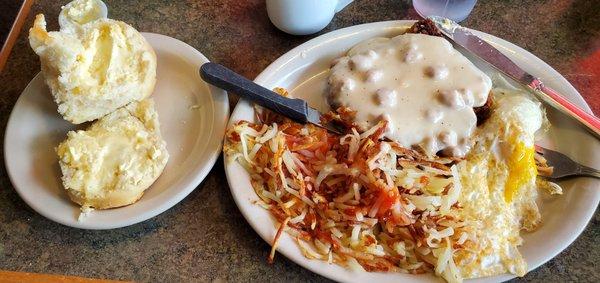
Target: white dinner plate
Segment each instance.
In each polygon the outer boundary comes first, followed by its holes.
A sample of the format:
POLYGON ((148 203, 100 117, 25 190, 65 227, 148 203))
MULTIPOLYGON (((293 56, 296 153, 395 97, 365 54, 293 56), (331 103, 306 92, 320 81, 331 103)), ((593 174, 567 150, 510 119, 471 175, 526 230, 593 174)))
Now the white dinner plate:
MULTIPOLYGON (((282 56, 262 72, 254 81, 270 89, 277 87, 283 87, 291 91, 291 95, 305 99, 314 107, 327 110, 326 105, 321 95, 326 85, 327 70, 332 59, 344 53, 355 44, 366 39, 381 36, 389 37, 402 33, 406 27, 412 25, 413 21, 391 21, 359 25, 339 30, 320 36, 301 45, 282 56)), ((595 211, 600 199, 599 181, 586 178, 578 178, 560 183, 564 189, 564 195, 556 197, 542 197, 540 204, 543 224, 534 233, 523 233, 524 243, 520 248, 531 270, 551 259, 573 242, 583 230, 595 211)), ((348 282, 431 282, 439 279, 430 274, 416 275, 397 273, 378 273, 354 272, 336 265, 330 265, 322 261, 306 259, 301 252, 292 238, 286 234, 281 239, 278 251, 293 261, 314 272, 334 280, 348 282)), ((599 143, 584 131, 552 110, 547 109, 552 127, 546 138, 540 142, 567 154, 584 164, 600 168, 599 143)), ((226 172, 231 191, 238 206, 247 221, 266 242, 271 243, 276 232, 275 221, 268 211, 252 202, 258 198, 251 186, 248 174, 239 164, 226 160, 225 165, 226 172)), ((566 96, 569 100, 591 113, 589 107, 575 89, 556 71, 537 57, 517 46, 499 38, 480 32, 474 31, 476 35, 480 36, 508 56, 524 69, 532 74, 540 77, 548 85, 566 96)), ((230 117, 230 124, 242 120, 254 121, 254 110, 247 101, 241 100, 230 117)), ((511 279, 513 275, 506 274, 498 276, 476 279, 471 282, 495 282, 511 279)), ((485 72, 494 77, 493 71, 487 66, 477 65, 485 72)))
POLYGON ((61 175, 55 148, 65 138, 68 131, 79 128, 62 119, 40 73, 31 81, 19 98, 11 113, 5 135, 5 163, 10 178, 17 192, 28 205, 45 217, 68 226, 87 229, 111 229, 135 224, 162 213, 180 201, 197 187, 209 172, 220 154, 223 136, 229 113, 229 106, 226 92, 203 83, 197 69, 209 60, 191 46, 171 37, 150 33, 142 33, 157 54, 157 83, 152 95, 157 109, 162 134, 167 143, 170 159, 162 174, 137 203, 120 208, 93 211, 79 222, 79 206, 70 201, 60 181, 61 175))

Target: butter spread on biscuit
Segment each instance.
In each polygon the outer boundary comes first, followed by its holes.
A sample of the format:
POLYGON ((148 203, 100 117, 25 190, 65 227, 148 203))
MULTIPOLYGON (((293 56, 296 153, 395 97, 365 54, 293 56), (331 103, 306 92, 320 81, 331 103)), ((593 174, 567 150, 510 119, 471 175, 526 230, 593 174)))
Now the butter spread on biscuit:
POLYGON ((161 136, 156 112, 151 98, 140 102, 135 102, 112 113, 93 123, 87 130, 73 131, 69 132, 66 140, 58 146, 57 152, 62 173, 63 184, 72 199, 84 207, 92 207, 100 209, 122 206, 132 203, 138 200, 146 189, 156 180, 163 170, 169 157, 165 143, 161 136))

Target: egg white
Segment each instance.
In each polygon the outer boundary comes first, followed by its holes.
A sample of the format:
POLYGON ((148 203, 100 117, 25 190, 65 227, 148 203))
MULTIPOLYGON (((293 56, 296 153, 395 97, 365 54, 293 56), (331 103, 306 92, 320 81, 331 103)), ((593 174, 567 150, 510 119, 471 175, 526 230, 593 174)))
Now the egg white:
POLYGON ((469 225, 472 225, 477 241, 470 252, 458 252, 459 262, 464 278, 471 278, 489 276, 509 272, 522 277, 527 272, 527 265, 517 247, 523 243, 519 233, 521 229, 532 230, 540 221, 540 215, 535 201, 537 197, 536 174, 535 163, 524 163, 523 153, 533 154, 533 148, 536 132, 541 128, 545 118, 539 103, 535 102, 523 95, 510 95, 497 93, 496 100, 491 117, 475 132, 473 139, 473 148, 464 161, 459 164, 463 189, 460 199, 462 204, 461 215, 469 225), (506 191, 510 177, 519 181, 512 183, 517 186, 509 199, 506 191))

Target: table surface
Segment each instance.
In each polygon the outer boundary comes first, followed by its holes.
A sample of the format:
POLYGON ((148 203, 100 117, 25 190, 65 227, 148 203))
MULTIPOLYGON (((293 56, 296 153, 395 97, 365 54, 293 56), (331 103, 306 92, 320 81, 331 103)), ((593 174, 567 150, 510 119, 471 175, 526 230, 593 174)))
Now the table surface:
MULTIPOLYGON (((157 217, 129 227, 106 231, 86 231, 63 226, 46 219, 28 207, 19 197, 10 182, 3 165, 0 170, 0 269, 18 271, 50 273, 100 278, 145 281, 300 281, 320 282, 328 280, 300 267, 282 256, 277 256, 274 264, 270 265, 265 261, 270 248, 248 225, 237 208, 229 192, 221 158, 201 185, 180 203, 157 217)), ((107 1, 110 17, 125 21, 141 31, 154 32, 177 38, 196 48, 213 61, 223 64, 252 79, 279 56, 316 35, 301 37, 284 34, 270 24, 263 0, 181 1, 156 0, 152 1, 107 1)), ((508 40, 530 51, 562 73, 580 92, 596 114, 600 111, 600 2, 584 0, 553 1, 492 0, 479 2, 470 17, 462 24, 508 40)), ((567 249, 551 261, 516 281, 583 282, 600 282, 600 216, 597 211, 584 233, 567 249)), ((39 70, 39 61, 28 45, 25 27, 0 77, 0 122, 3 135, 10 112, 21 92, 39 70)), ((339 13, 322 33, 353 25, 379 21, 418 18, 409 1, 391 0, 358 0, 339 13)), ((30 27, 35 14, 45 12, 51 30, 57 29, 56 19, 61 5, 68 1, 36 1, 25 26, 30 27)))

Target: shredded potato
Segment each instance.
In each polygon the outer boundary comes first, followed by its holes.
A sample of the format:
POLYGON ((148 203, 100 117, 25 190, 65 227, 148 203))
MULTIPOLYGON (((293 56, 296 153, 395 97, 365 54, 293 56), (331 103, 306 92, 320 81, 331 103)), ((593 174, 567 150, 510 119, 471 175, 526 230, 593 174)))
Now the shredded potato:
POLYGON ((269 211, 282 224, 273 243, 273 250, 269 257, 271 262, 282 230, 295 237, 305 257, 338 263, 354 270, 403 272, 416 274, 434 272, 450 282, 463 281, 456 267, 456 251, 461 250, 460 257, 470 257, 468 247, 474 239, 470 230, 459 220, 457 211, 461 209, 458 199, 461 187, 455 160, 442 158, 430 159, 413 150, 400 147, 397 143, 381 140, 386 128, 385 120, 360 135, 354 128, 341 138, 313 125, 302 125, 264 110, 259 116, 259 123, 240 121, 228 130, 224 150, 227 156, 242 165, 250 173, 252 185, 260 200, 260 205, 269 211))

